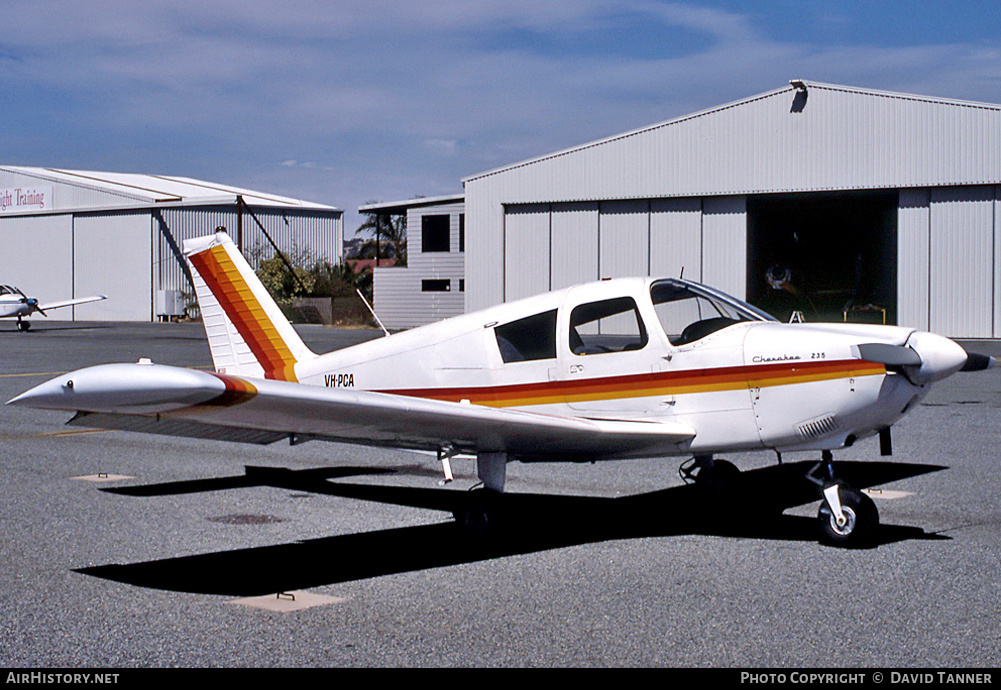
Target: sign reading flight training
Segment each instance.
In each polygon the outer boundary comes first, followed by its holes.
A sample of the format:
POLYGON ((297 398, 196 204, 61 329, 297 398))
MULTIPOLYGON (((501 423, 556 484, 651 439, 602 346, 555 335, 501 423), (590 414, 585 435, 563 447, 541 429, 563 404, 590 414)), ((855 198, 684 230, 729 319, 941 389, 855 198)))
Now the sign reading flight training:
POLYGON ((53 188, 49 186, 37 186, 33 187, 21 187, 0 189, 0 213, 11 211, 43 211, 52 209, 52 194, 53 188))

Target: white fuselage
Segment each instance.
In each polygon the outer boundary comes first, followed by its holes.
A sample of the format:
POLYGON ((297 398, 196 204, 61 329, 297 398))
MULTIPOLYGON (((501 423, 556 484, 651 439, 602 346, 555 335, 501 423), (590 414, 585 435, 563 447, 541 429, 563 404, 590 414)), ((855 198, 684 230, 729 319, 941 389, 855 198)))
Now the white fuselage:
POLYGON ((905 344, 914 330, 897 327, 832 324, 783 324, 772 321, 741 321, 689 343, 672 344, 649 298, 649 280, 615 281, 620 295, 634 299, 645 331, 642 345, 628 350, 574 354, 569 322, 575 307, 608 297, 607 286, 599 283, 516 302, 387 337, 300 363, 296 370, 300 383, 336 388, 355 388, 576 417, 679 422, 697 430, 697 437, 682 451, 695 454, 769 448, 782 450, 838 448, 875 434, 894 423, 928 392, 929 386, 859 358, 851 349, 859 343, 905 344), (497 326, 532 313, 545 313, 555 309, 555 350, 550 355, 521 361, 505 361, 498 343, 497 326))

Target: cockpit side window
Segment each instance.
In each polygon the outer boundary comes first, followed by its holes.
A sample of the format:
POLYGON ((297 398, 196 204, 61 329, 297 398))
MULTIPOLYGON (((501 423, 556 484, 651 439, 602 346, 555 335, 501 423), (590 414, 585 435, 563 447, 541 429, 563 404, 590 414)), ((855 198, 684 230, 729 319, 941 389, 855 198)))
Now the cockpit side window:
POLYGON ((569 341, 571 351, 577 355, 586 355, 642 349, 647 344, 648 336, 634 300, 629 296, 579 305, 571 311, 569 341))
POLYGON ((498 347, 502 358, 505 363, 535 360, 554 359, 556 355, 556 309, 494 327, 498 347))

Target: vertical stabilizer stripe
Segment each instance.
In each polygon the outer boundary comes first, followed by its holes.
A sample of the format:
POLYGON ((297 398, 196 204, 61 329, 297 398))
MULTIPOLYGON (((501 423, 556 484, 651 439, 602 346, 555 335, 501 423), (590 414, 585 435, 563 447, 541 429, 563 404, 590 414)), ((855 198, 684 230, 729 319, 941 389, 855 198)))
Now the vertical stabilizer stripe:
POLYGON ((296 360, 288 346, 277 330, 223 245, 217 245, 188 257, 264 370, 265 378, 297 382, 294 368, 296 360))

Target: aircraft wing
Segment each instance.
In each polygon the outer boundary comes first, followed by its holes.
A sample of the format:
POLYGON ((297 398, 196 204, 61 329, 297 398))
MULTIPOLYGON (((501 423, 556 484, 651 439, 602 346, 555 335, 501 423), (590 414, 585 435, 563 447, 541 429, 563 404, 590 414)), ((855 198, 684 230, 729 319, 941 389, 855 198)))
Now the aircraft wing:
POLYGON ((8 404, 78 412, 70 423, 83 426, 262 444, 287 439, 294 443, 314 439, 398 448, 436 451, 448 446, 461 453, 504 452, 520 460, 588 460, 656 456, 683 453, 696 432, 683 424, 609 419, 582 419, 350 389, 321 387, 281 381, 238 377, 167 366, 140 363, 103 365, 71 372, 40 385, 11 400, 8 404))
POLYGON ((89 303, 107 299, 107 297, 103 295, 94 296, 58 301, 40 305, 36 308, 43 312, 49 310, 89 303))

